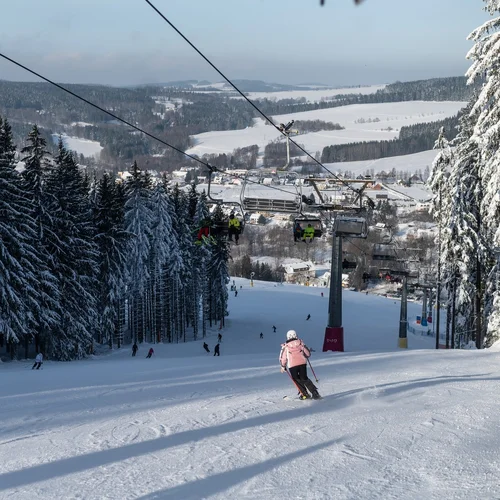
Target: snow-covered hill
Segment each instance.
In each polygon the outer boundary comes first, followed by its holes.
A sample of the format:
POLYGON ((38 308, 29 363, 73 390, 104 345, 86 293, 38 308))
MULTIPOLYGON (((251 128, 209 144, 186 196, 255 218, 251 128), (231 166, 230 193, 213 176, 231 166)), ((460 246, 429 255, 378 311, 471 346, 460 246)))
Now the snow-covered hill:
MULTIPOLYGON (((372 141, 391 140, 399 136, 400 127, 420 123, 437 121, 455 115, 467 103, 450 101, 442 102, 420 101, 371 104, 360 104, 273 116, 275 123, 286 123, 290 120, 321 120, 340 124, 345 129, 322 131, 294 136, 294 140, 304 145, 307 150, 313 154, 327 146, 362 141, 372 141)), ((192 137, 195 145, 186 152, 198 155, 218 153, 230 153, 235 149, 257 144, 262 150, 269 143, 281 137, 280 132, 273 127, 265 124, 264 119, 255 119, 255 126, 240 130, 206 132, 192 137)))
MULTIPOLYGON (((137 357, 131 358, 129 348, 81 362, 45 363, 43 371, 32 371, 30 362, 3 363, 0 367, 0 498, 30 499, 236 499, 240 500, 345 499, 499 499, 498 460, 499 442, 498 351, 435 351, 431 338, 410 335, 409 350, 397 350, 399 302, 354 292, 344 291, 345 353, 321 353, 328 301, 323 289, 257 282, 252 289, 247 280, 236 279, 238 297, 231 293, 220 358, 204 353, 201 341, 175 345, 156 345, 153 359, 144 359, 148 346, 141 346, 137 357), (288 328, 294 328, 315 350, 312 359, 323 401, 301 401, 293 399, 295 391, 286 374, 280 374, 276 357, 288 328)), ((213 348, 218 330, 215 326, 206 341, 213 348)), ((409 303, 409 316, 418 315, 419 305, 409 303)))

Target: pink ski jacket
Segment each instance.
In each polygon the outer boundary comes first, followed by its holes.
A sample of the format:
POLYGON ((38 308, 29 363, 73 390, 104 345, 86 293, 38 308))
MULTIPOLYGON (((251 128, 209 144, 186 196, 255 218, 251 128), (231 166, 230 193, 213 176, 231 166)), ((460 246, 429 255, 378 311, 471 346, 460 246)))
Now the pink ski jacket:
POLYGON ((282 344, 279 359, 281 366, 291 368, 295 366, 301 365, 306 363, 311 354, 309 349, 300 338, 295 340, 291 340, 286 343, 282 344))

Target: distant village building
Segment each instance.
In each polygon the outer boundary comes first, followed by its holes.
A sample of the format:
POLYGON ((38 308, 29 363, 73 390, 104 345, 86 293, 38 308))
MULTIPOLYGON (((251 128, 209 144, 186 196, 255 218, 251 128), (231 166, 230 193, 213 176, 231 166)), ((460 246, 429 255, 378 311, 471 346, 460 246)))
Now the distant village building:
POLYGON ((284 278, 286 282, 291 283, 306 284, 310 278, 311 279, 315 277, 315 265, 311 261, 289 264, 284 266, 285 271, 284 278))

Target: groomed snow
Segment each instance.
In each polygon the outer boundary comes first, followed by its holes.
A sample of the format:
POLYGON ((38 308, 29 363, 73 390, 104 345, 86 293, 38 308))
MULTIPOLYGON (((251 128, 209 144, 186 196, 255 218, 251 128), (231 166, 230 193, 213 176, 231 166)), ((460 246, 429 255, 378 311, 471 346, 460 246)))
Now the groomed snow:
MULTIPOLYGON (((401 127, 418 123, 438 121, 456 114, 466 103, 449 101, 445 102, 410 101, 406 102, 371 104, 361 104, 274 116, 275 123, 286 123, 291 120, 320 120, 339 124, 346 128, 342 130, 324 131, 294 135, 293 140, 304 145, 307 151, 313 154, 327 146, 354 142, 390 140, 397 138, 401 127)), ((231 153, 234 149, 257 144, 261 150, 270 142, 282 137, 281 133, 273 127, 265 124, 264 119, 255 119, 254 126, 239 130, 206 132, 192 136, 194 146, 186 151, 189 154, 195 154, 200 156, 204 154, 231 153)))
MULTIPOLYGON (((0 464, 0 498, 30 499, 236 499, 240 500, 345 499, 496 499, 500 497, 498 449, 500 445, 498 383, 499 350, 469 351, 433 351, 433 339, 410 335, 408 351, 396 349, 400 302, 353 292, 344 291, 345 353, 321 353, 328 299, 319 295, 324 289, 256 282, 252 289, 247 280, 237 279, 238 297, 230 296, 230 315, 222 332, 221 357, 204 354, 202 341, 176 345, 156 345, 153 359, 144 359, 148 346, 141 345, 137 358, 130 357, 130 347, 91 360, 68 363, 45 362, 43 371, 31 371, 31 361, 0 364, 0 464), (288 328, 294 328, 315 351, 311 359, 323 401, 295 401, 295 390, 286 374, 280 374, 276 358, 288 328)), ((212 349, 218 329, 213 329, 207 341, 212 349)), ((419 312, 417 304, 409 304, 410 316, 419 312)))

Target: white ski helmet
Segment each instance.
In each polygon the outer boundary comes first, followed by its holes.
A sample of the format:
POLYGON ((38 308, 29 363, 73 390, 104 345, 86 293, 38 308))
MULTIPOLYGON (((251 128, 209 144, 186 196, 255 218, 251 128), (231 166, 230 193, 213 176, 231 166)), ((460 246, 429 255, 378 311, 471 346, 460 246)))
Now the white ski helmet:
POLYGON ((292 340, 297 339, 297 334, 295 330, 289 330, 286 335, 287 339, 288 340, 292 340))

